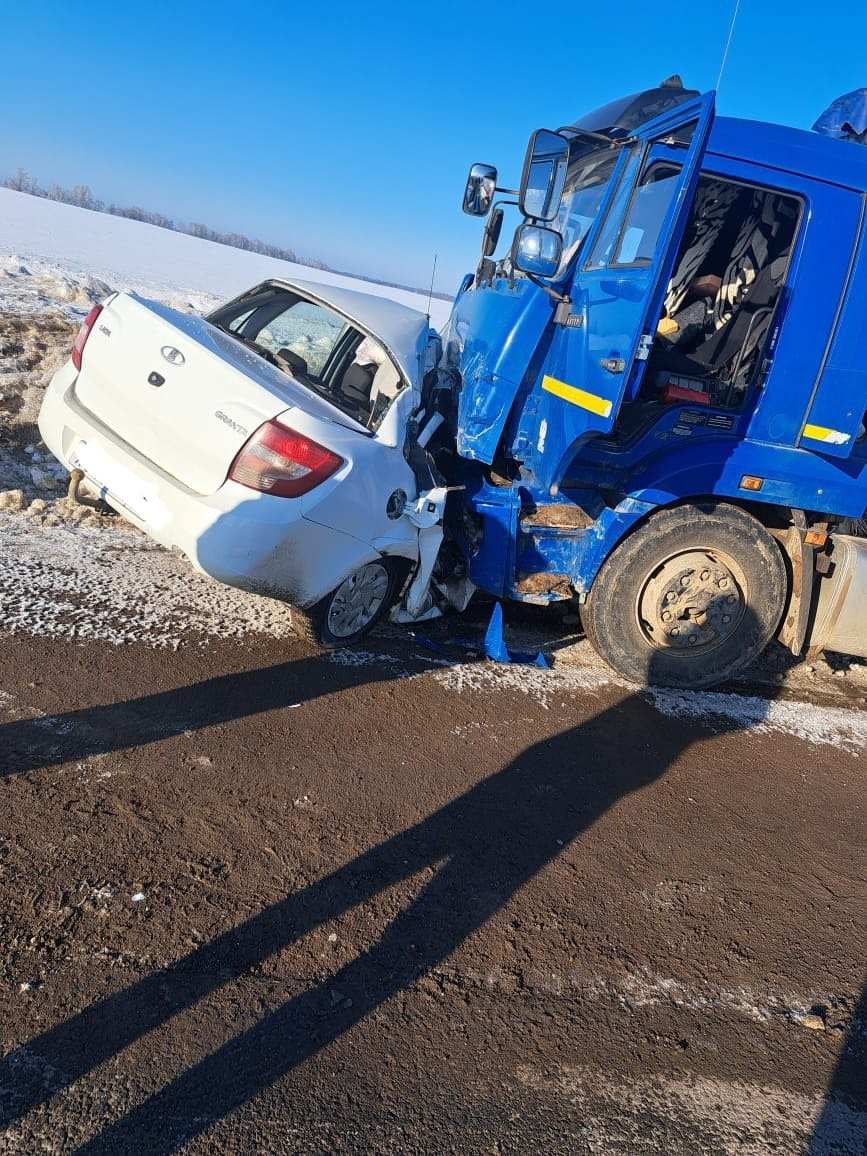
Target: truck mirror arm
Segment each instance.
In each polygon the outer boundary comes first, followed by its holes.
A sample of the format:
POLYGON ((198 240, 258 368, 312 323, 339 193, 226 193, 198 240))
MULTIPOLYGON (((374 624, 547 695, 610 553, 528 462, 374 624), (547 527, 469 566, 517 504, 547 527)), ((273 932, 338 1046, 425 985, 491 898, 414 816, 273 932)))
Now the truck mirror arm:
POLYGON ((559 304, 571 304, 571 299, 567 294, 563 294, 546 284, 538 277, 528 272, 521 270, 523 276, 527 277, 532 283, 544 291, 545 293, 559 304))

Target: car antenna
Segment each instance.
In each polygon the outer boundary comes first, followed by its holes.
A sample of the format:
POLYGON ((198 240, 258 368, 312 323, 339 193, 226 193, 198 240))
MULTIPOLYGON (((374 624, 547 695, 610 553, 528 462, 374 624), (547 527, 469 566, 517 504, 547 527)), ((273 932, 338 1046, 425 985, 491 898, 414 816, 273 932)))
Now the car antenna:
POLYGON ((434 255, 432 273, 428 298, 427 313, 427 319, 429 325, 430 323, 430 315, 432 298, 437 264, 438 255, 436 252, 434 255))
POLYGON ((739 11, 740 4, 740 0, 735 0, 734 8, 721 60, 720 67, 716 84, 716 90, 719 91, 727 62, 729 51, 732 41, 735 25, 739 11))

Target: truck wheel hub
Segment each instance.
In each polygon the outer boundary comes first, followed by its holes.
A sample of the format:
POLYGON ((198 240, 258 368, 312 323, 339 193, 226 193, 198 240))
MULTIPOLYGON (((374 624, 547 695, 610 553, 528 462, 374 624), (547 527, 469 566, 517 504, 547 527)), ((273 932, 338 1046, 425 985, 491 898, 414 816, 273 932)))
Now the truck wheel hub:
POLYGON ((732 559, 716 551, 692 550, 671 556, 647 575, 641 586, 636 605, 636 613, 642 633, 654 647, 692 653, 720 645, 738 630, 745 612, 744 580, 740 569, 732 559))

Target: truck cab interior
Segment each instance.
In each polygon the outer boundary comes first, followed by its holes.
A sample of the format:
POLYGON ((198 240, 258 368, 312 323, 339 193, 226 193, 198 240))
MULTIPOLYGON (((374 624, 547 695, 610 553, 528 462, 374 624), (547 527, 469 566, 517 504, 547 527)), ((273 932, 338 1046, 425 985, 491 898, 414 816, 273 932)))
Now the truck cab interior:
POLYGON ((675 401, 693 400, 698 404, 740 408, 749 386, 755 381, 788 270, 802 205, 796 197, 706 174, 700 178, 693 208, 666 293, 642 393, 644 400, 675 401))

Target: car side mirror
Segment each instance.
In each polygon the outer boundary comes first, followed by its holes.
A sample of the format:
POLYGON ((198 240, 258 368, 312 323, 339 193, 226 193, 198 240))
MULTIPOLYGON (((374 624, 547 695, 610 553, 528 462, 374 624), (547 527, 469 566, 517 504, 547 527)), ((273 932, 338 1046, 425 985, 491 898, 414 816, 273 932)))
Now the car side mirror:
POLYGON ((489 211, 495 195, 498 174, 496 167, 486 164, 478 163, 472 165, 469 171, 462 204, 463 211, 469 215, 478 216, 485 216, 489 211))
POLYGON ((547 222, 557 217, 566 176, 569 147, 569 141, 560 134, 549 130, 541 129, 535 132, 530 139, 525 159, 519 194, 519 207, 524 216, 547 222))
POLYGON ((514 268, 530 275, 548 278, 554 277, 560 266, 563 248, 563 239, 559 232, 550 228, 525 222, 516 229, 511 258, 514 268))

